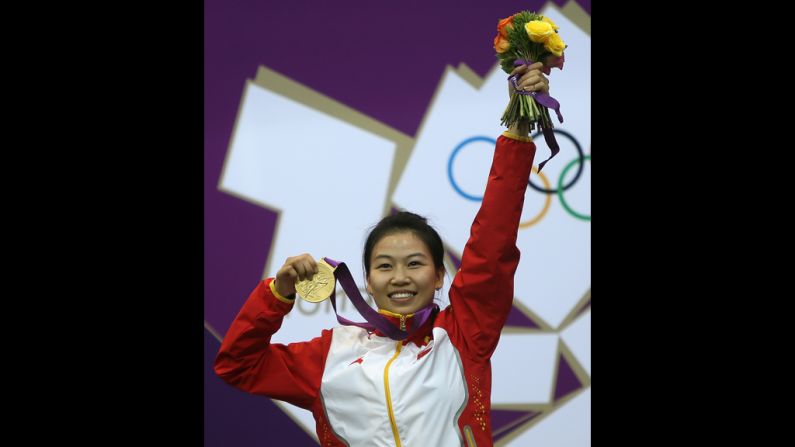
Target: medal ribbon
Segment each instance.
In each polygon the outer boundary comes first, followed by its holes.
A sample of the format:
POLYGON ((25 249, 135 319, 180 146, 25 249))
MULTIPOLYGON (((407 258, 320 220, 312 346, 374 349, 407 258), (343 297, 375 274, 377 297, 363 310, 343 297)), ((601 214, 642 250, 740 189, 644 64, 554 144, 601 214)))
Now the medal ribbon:
POLYGON ((359 313, 368 322, 353 322, 339 315, 337 311, 335 292, 336 287, 332 291, 330 297, 338 322, 344 325, 351 325, 363 328, 369 331, 379 330, 393 340, 403 340, 407 338, 417 329, 423 326, 437 306, 433 303, 414 313, 414 322, 410 331, 404 331, 398 328, 384 316, 368 305, 361 295, 357 286, 348 268, 344 262, 339 262, 324 256, 323 260, 334 268, 334 275, 359 313))

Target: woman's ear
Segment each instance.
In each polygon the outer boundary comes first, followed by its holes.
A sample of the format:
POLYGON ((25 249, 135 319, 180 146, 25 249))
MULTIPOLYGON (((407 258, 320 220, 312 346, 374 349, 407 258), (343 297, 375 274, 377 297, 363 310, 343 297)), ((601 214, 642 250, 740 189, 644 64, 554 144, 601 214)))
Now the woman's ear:
POLYGON ((441 268, 436 270, 437 275, 434 287, 438 290, 442 288, 444 281, 445 268, 441 268))

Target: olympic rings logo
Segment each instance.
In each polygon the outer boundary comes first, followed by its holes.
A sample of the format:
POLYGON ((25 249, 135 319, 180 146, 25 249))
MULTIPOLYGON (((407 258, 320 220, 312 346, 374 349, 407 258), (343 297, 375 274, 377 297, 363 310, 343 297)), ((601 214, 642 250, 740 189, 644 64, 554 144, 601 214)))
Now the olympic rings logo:
MULTIPOLYGON (((547 195, 541 211, 531 219, 520 223, 519 228, 527 228, 539 222, 549 210, 553 193, 557 195, 564 210, 575 218, 586 221, 590 221, 590 216, 575 211, 566 200, 563 193, 574 185, 579 179, 582 173, 585 161, 591 159, 591 155, 585 155, 580 144, 574 136, 564 130, 552 129, 555 133, 568 139, 573 143, 579 156, 567 164, 561 172, 555 189, 550 188, 550 181, 544 173, 539 173, 536 166, 531 169, 537 173, 543 184, 543 188, 535 184, 528 178, 528 185, 537 191, 547 195), (563 182, 566 175, 576 163, 578 167, 572 179, 564 187, 563 182)), ((460 151, 469 144, 477 142, 488 142, 492 147, 497 144, 495 139, 483 136, 476 136, 465 139, 454 148, 448 160, 447 171, 449 181, 454 190, 465 199, 478 202, 482 201, 483 197, 470 194, 464 191, 456 181, 453 172, 453 164, 460 151)), ((534 139, 539 136, 540 131, 530 136, 534 139)))

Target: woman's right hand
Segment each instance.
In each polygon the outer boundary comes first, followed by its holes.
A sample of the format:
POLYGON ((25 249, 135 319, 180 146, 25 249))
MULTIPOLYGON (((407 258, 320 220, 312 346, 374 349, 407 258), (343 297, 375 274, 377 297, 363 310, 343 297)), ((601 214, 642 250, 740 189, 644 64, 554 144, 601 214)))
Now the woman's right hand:
POLYGON ((276 274, 276 282, 274 287, 279 294, 285 297, 292 295, 296 292, 295 287, 295 282, 311 279, 318 270, 316 260, 310 255, 305 253, 300 255, 288 258, 276 274))

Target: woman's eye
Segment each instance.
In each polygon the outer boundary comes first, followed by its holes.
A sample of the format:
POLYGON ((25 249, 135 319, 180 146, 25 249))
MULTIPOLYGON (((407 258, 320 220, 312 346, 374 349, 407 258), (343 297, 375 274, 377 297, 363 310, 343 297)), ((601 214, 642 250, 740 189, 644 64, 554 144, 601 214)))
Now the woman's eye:
POLYGON ((376 267, 378 269, 385 269, 390 267, 390 265, 388 264, 381 264, 376 267))

